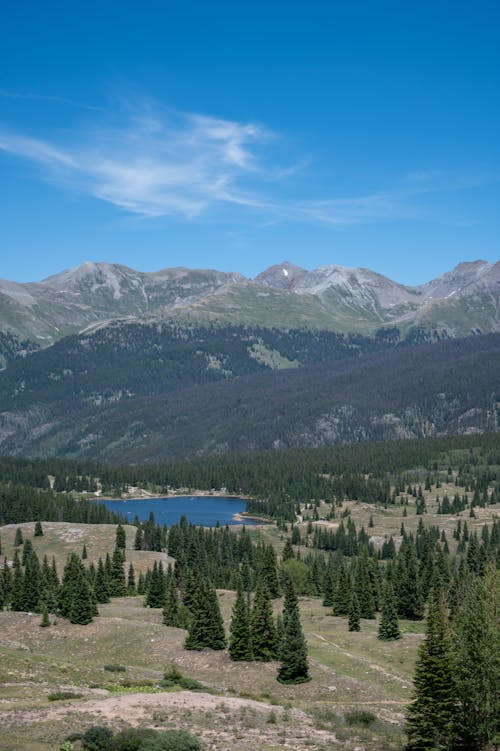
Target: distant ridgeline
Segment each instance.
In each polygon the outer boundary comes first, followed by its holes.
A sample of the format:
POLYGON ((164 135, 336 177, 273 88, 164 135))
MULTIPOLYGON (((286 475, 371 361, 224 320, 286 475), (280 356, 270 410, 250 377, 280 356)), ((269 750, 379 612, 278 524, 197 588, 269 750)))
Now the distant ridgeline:
POLYGON ((424 481, 454 467, 462 484, 482 492, 485 486, 493 485, 492 502, 496 499, 500 480, 500 432, 480 435, 446 437, 311 449, 225 455, 130 467, 108 466, 91 462, 56 459, 29 460, 9 457, 0 458, 0 524, 6 524, 39 519, 95 523, 114 522, 119 518, 97 503, 74 499, 66 494, 72 491, 93 493, 100 486, 104 495, 120 496, 129 486, 142 487, 161 495, 170 489, 199 490, 222 490, 230 494, 248 497, 247 511, 253 514, 268 516, 280 521, 294 521, 302 503, 322 500, 340 505, 344 499, 383 504, 394 502, 392 486, 424 481))

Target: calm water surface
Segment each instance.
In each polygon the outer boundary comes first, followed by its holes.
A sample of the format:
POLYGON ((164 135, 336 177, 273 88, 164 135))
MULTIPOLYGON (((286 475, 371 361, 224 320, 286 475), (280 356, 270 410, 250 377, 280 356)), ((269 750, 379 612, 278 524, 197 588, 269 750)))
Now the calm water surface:
MULTIPOLYGON (((156 522, 170 526, 179 522, 181 516, 185 515, 190 523, 210 527, 214 526, 219 522, 222 526, 242 523, 232 517, 236 514, 245 511, 247 501, 238 498, 201 496, 180 496, 178 497, 158 498, 134 500, 121 500, 103 501, 104 505, 110 510, 121 514, 132 521, 137 514, 140 521, 147 521, 151 512, 153 512, 156 522)), ((252 525, 258 522, 250 520, 245 520, 245 525, 252 525)))

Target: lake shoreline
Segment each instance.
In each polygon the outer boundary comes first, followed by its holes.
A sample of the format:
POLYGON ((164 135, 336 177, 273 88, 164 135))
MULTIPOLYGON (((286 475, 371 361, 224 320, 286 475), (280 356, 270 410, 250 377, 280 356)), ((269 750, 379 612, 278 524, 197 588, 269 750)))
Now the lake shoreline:
MULTIPOLYGON (((161 500, 170 501, 202 501, 215 501, 222 500, 239 502, 243 505, 248 499, 239 495, 228 494, 223 491, 178 492, 170 492, 159 494, 150 494, 140 488, 139 494, 133 493, 119 498, 106 496, 94 496, 88 500, 95 502, 100 502, 107 506, 107 504, 116 504, 115 509, 119 514, 123 512, 116 507, 121 505, 125 506, 131 502, 143 507, 152 502, 161 500)), ((224 527, 228 522, 230 526, 265 526, 272 524, 272 520, 253 514, 247 514, 245 510, 241 509, 231 514, 230 521, 227 516, 225 522, 222 518, 219 523, 224 527)), ((198 526, 214 526, 203 522, 191 521, 190 516, 193 509, 186 508, 185 514, 190 522, 198 526)), ((138 512, 139 517, 142 518, 142 513, 138 512)), ((129 511, 126 516, 133 513, 129 511)), ((164 522, 169 526, 170 522, 164 522)))

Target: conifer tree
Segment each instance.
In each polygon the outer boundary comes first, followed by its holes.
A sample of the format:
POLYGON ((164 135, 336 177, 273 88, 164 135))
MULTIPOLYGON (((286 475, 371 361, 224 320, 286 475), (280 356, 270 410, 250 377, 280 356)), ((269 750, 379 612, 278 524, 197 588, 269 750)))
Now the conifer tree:
POLYGON ((348 630, 352 632, 359 632, 361 627, 360 626, 360 622, 361 614, 359 602, 355 589, 354 591, 353 589, 349 611, 348 622, 348 630))
POLYGON ((282 562, 286 562, 288 560, 292 559, 296 556, 295 555, 292 544, 289 538, 287 538, 282 554, 282 562))
POLYGON ((18 554, 16 548, 13 561, 13 569, 12 584, 10 594, 10 601, 11 609, 15 611, 22 611, 24 603, 23 600, 23 594, 24 586, 23 588, 24 576, 18 554))
POLYGON ((76 553, 71 553, 67 560, 63 573, 62 583, 58 595, 58 612, 62 617, 69 618, 71 608, 74 597, 74 593, 76 582, 82 572, 84 576, 83 566, 79 557, 76 553))
POLYGON ((232 660, 237 661, 252 660, 252 645, 251 640, 250 617, 246 598, 244 594, 241 580, 239 576, 236 583, 236 600, 233 609, 232 618, 230 628, 229 653, 232 660))
POLYGON ((405 538, 398 553, 396 574, 395 578, 397 585, 397 607, 399 616, 412 620, 420 620, 423 616, 423 601, 418 578, 417 569, 417 561, 414 542, 409 538, 405 538))
POLYGON ((307 647, 301 624, 297 597, 291 580, 288 576, 285 586, 285 602, 283 614, 283 637, 280 652, 280 666, 278 670, 277 680, 281 683, 288 684, 297 684, 309 681, 310 679, 307 657, 307 647))
POLYGON ((110 583, 106 574, 105 568, 101 557, 99 558, 94 587, 97 603, 102 604, 109 602, 110 598, 110 583))
POLYGON ((147 607, 156 608, 163 608, 165 603, 165 579, 162 564, 155 561, 154 563, 149 586, 147 590, 145 603, 147 607))
POLYGON ((332 608, 333 615, 338 616, 347 616, 349 612, 351 597, 351 591, 350 578, 343 562, 339 568, 334 593, 334 598, 332 608))
POLYGON ((180 606, 177 587, 175 578, 171 569, 170 568, 167 580, 165 602, 163 610, 163 624, 172 627, 181 627, 180 606))
POLYGON ((284 631, 283 617, 281 613, 278 613, 275 620, 275 633, 276 653, 279 658, 283 641, 284 631))
POLYGON ((42 597, 43 591, 42 571, 36 554, 33 550, 29 555, 26 562, 26 566, 23 579, 22 598, 22 609, 26 611, 38 611, 42 597))
POLYGON ((332 607, 334 602, 335 592, 335 584, 333 571, 330 567, 326 573, 324 578, 323 587, 323 605, 327 607, 332 607))
POLYGON ((121 523, 118 523, 116 530, 116 542, 115 547, 124 550, 126 547, 126 535, 125 530, 121 523))
POLYGON ((87 577, 82 566, 76 569, 76 578, 73 584, 73 588, 72 599, 69 611, 69 618, 71 623, 75 624, 86 625, 91 622, 95 613, 95 604, 92 589, 87 577))
POLYGON ((111 558, 108 551, 105 558, 104 567, 107 579, 111 587, 112 573, 112 565, 111 558))
POLYGON ((135 575, 135 571, 132 563, 130 563, 128 571, 127 580, 127 590, 129 595, 134 595, 136 590, 135 575))
POLYGON ((88 554, 85 542, 82 549, 82 553, 81 557, 83 561, 84 560, 88 558, 88 554))
POLYGON ((48 608, 46 603, 43 603, 41 611, 42 613, 42 619, 40 623, 40 627, 48 627, 51 625, 49 617, 48 608))
POLYGON ((112 597, 121 597, 127 595, 127 588, 122 553, 122 549, 115 547, 112 558, 111 565, 110 588, 110 593, 112 597))
POLYGON ((391 582, 388 580, 385 585, 382 606, 381 618, 378 629, 378 638, 381 640, 397 640, 401 638, 397 613, 395 596, 391 582))
POLYGON ((137 586, 137 594, 142 595, 146 594, 145 593, 145 577, 142 571, 139 574, 139 576, 137 586))
POLYGON ((184 645, 186 649, 200 650, 207 647, 217 650, 226 648, 226 640, 222 618, 220 612, 216 591, 208 581, 198 576, 196 590, 191 607, 191 617, 188 630, 188 636, 184 645))
POLYGON ((265 549, 263 558, 263 562, 261 574, 261 580, 266 586, 272 599, 274 599, 280 596, 280 586, 279 582, 276 555, 272 545, 268 545, 265 549))
POLYGON ((134 543, 134 549, 137 550, 142 550, 143 548, 143 540, 144 542, 142 527, 138 526, 136 531, 134 543))
POLYGON ((43 536, 43 530, 41 522, 38 519, 35 523, 34 534, 35 537, 43 536))
POLYGON ((91 561, 91 562, 87 569, 86 570, 89 581, 92 587, 93 588, 94 588, 96 576, 96 571, 95 566, 93 561, 91 561))
POLYGON ((23 543, 23 536, 21 528, 17 528, 16 530, 14 542, 14 547, 16 548, 22 545, 23 543))
POLYGON ((450 748, 456 718, 455 671, 444 593, 438 578, 430 590, 425 639, 419 649, 414 678, 415 696, 413 703, 409 705, 407 712, 407 730, 408 738, 407 751, 438 751, 450 748))
POLYGON ((253 654, 253 659, 259 661, 270 661, 276 658, 277 654, 276 645, 276 637, 272 606, 270 594, 264 582, 257 587, 250 619, 251 629, 251 646, 253 654))
MULTIPOLYGON (((368 561, 366 555, 363 555, 358 558, 354 582, 354 587, 358 602, 360 617, 370 619, 375 618, 375 601, 374 597, 368 569, 368 561)), ((352 599, 351 601, 351 610, 352 608, 352 599)))
POLYGON ((500 737, 500 630, 499 626, 500 608, 500 573, 491 565, 486 571, 484 578, 475 576, 469 581, 464 600, 459 606, 456 617, 453 622, 453 637, 456 662, 456 688, 459 708, 456 721, 457 748, 475 751, 493 747, 500 737))
POLYGON ((30 539, 26 539, 23 544, 23 549, 21 561, 21 566, 26 566, 28 558, 32 555, 34 551, 32 543, 30 539))
MULTIPOLYGON (((7 604, 9 602, 12 586, 12 571, 5 556, 1 577, 3 586, 3 590, 4 604, 7 604)), ((16 557, 14 554, 14 559, 16 557)))

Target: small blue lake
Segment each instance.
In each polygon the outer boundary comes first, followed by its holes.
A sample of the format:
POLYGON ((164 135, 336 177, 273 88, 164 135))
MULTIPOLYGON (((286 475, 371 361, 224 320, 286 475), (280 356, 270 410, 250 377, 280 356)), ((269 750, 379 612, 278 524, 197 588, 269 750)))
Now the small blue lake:
MULTIPOLYGON (((222 526, 228 525, 241 524, 242 520, 235 520, 233 516, 246 510, 246 500, 237 498, 205 496, 180 496, 175 497, 123 500, 107 500, 101 502, 111 511, 121 514, 132 522, 136 515, 142 521, 147 521, 152 511, 156 522, 161 525, 165 524, 170 526, 179 522, 182 515, 186 516, 189 523, 210 527, 216 526, 217 522, 222 526)), ((249 526, 258 523, 254 520, 245 520, 245 524, 249 526)))

